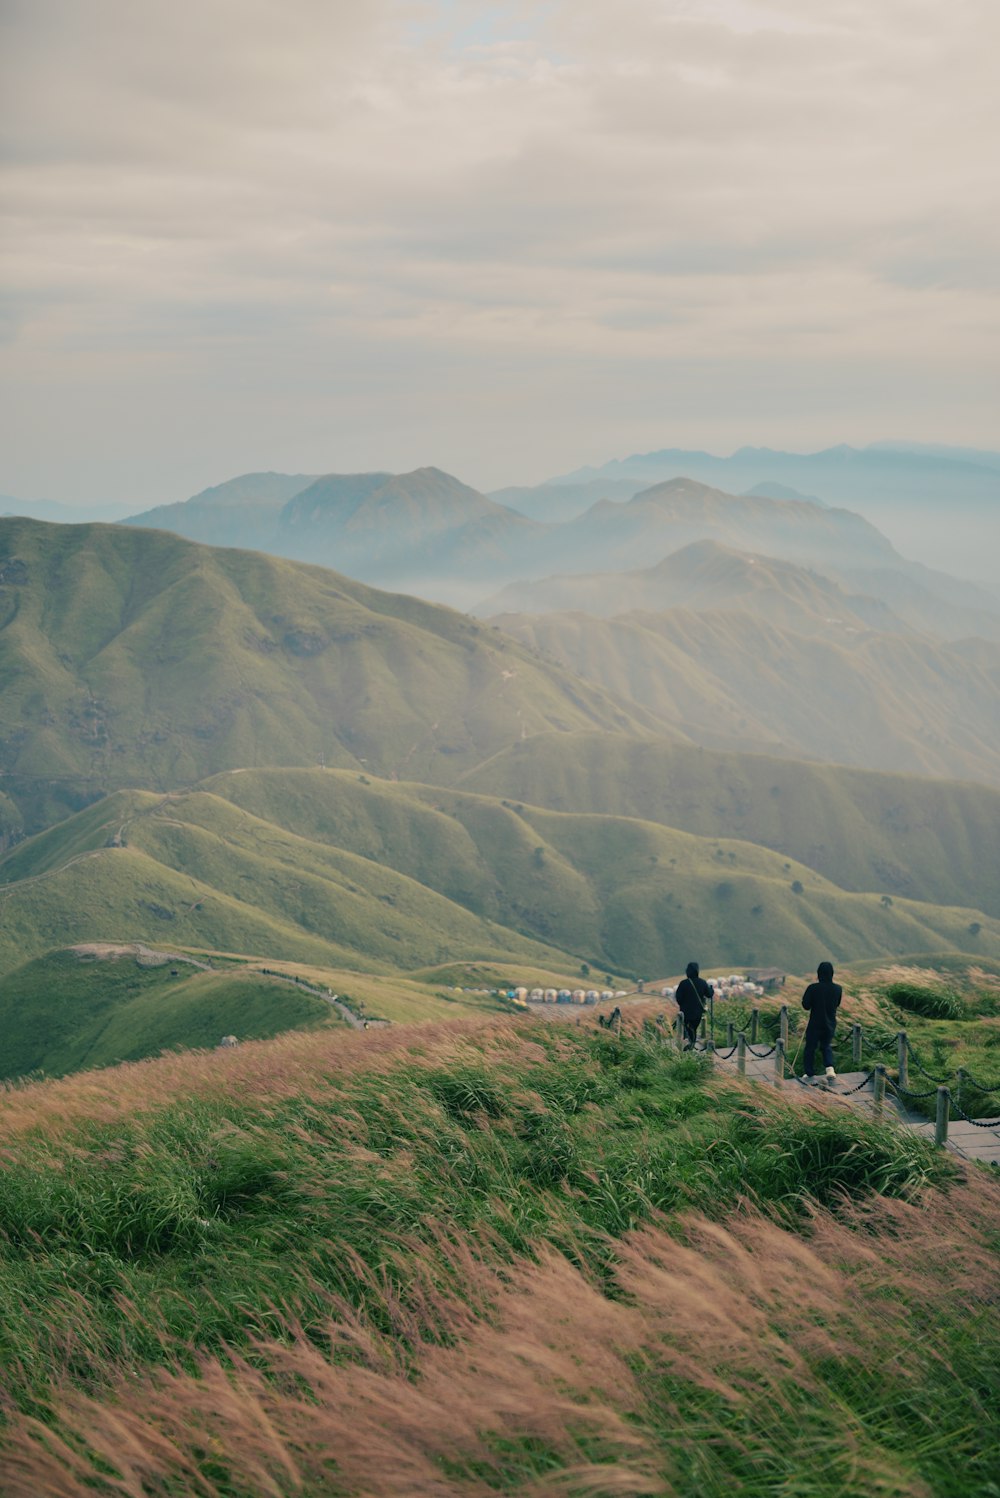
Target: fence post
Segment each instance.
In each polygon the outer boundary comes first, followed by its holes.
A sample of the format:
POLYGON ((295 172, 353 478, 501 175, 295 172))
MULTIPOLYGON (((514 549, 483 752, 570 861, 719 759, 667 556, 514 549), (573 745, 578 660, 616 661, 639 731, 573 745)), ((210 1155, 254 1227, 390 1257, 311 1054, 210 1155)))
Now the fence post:
POLYGON ((965 1074, 963 1068, 958 1068, 956 1075, 956 1102, 960 1108, 962 1105, 962 1092, 965 1074))
POLYGON ((675 1041, 678 1051, 682 1051, 685 1043, 685 1037, 684 1018, 683 1014, 679 1012, 675 1021, 675 1041))
POLYGON ((860 1024, 855 1023, 852 1027, 852 1062, 855 1067, 860 1067, 862 1059, 862 1028, 860 1024))
POLYGON ((781 1005, 779 1013, 780 1033, 780 1037, 787 1051, 789 1030, 788 1011, 787 1005, 781 1005))
POLYGON ((750 1044, 756 1044, 758 1040, 759 1016, 759 1009, 754 1008, 751 1013, 750 1044))
POLYGON ((706 1048, 714 1051, 715 1045, 714 1006, 714 987, 711 987, 708 999, 708 1020, 709 1036, 706 1048))
POLYGON ((780 1038, 776 1041, 775 1050, 775 1057, 774 1064, 776 1081, 783 1082, 785 1075, 785 1046, 780 1038))
POLYGON ((700 1025, 700 1037, 707 1045, 707 1025, 706 1014, 703 1013, 700 1025))
POLYGON ((886 1077, 883 1063, 878 1063, 875 1068, 873 1081, 874 1107, 875 1116, 880 1116, 884 1105, 886 1077))
POLYGON ((939 1085, 937 1089, 935 1133, 935 1145, 942 1148, 947 1142, 948 1133, 950 1094, 949 1089, 946 1085, 939 1085))
POLYGON ((727 1029, 726 1044, 730 1049, 735 1043, 734 1023, 731 1020, 727 1022, 727 1029))
POLYGON ((745 1077, 746 1073, 746 1037, 745 1032, 740 1031, 737 1041, 737 1070, 739 1075, 745 1077))
POLYGON ((898 1085, 900 1089, 906 1089, 908 1085, 907 1033, 901 1030, 897 1035, 897 1057, 898 1085))

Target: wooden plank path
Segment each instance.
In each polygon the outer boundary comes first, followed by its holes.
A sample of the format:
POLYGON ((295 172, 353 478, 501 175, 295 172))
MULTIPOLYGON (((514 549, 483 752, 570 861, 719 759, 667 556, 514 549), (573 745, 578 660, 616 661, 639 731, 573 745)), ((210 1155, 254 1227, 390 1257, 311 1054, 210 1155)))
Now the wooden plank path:
MULTIPOLYGON (((747 1047, 745 1075, 747 1079, 775 1086, 794 1087, 797 1092, 839 1100, 844 1103, 873 1111, 874 1095, 869 1073, 861 1071, 838 1074, 835 1085, 829 1087, 804 1083, 788 1075, 781 1084, 775 1070, 774 1056, 758 1057, 747 1047)), ((984 1127, 954 1117, 949 1120, 946 1147, 961 1159, 1000 1166, 1000 1127, 984 1127)), ((935 1134, 935 1122, 904 1108, 888 1089, 883 1107, 915 1132, 933 1143, 935 1134)), ((715 1065, 728 1075, 738 1075, 736 1054, 729 1056, 717 1051, 712 1054, 715 1065)))

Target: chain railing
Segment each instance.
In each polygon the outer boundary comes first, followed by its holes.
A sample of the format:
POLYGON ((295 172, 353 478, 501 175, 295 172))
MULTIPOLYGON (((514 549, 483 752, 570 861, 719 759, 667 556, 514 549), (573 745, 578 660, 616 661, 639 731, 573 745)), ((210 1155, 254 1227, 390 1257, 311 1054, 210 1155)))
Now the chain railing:
MULTIPOLYGON (((982 1130, 1000 1129, 1000 1118, 990 1120, 973 1118, 962 1108, 959 1100, 963 1086, 986 1096, 1000 1091, 1000 1084, 981 1085, 962 1067, 942 1079, 928 1071, 905 1031, 898 1032, 894 1040, 875 1044, 865 1039, 862 1026, 855 1024, 850 1035, 854 1064, 862 1063, 865 1052, 875 1062, 858 1083, 848 1089, 837 1089, 836 1097, 849 1097, 873 1085, 875 1108, 879 1112, 887 1089, 903 1107, 936 1098, 935 1143, 943 1146, 947 1141, 949 1119, 953 1116, 982 1130), (908 1084, 908 1067, 910 1063, 924 1079, 934 1084, 930 1089, 913 1089, 908 1084), (896 1060, 898 1076, 894 1079, 887 1075, 884 1058, 896 1060), (948 1083, 953 1077, 957 1080, 959 1097, 954 1096, 948 1083)), ((749 1039, 744 1029, 736 1034, 733 1021, 727 1021, 727 1050, 717 1050, 715 1046, 714 1005, 710 1037, 706 1031, 707 1017, 702 1026, 704 1051, 726 1062, 736 1056, 738 1070, 744 1075, 747 1055, 762 1060, 775 1055, 780 1045, 782 1052, 781 1065, 776 1064, 776 1076, 783 1077, 789 1027, 788 1007, 782 1004, 778 1017, 780 1039, 766 1051, 755 1048, 759 1025, 759 1010, 751 1012, 749 1039)))
MULTIPOLYGON (((939 1146, 947 1143, 949 1118, 954 1117, 983 1130, 1000 1130, 1000 1119, 975 1119, 961 1105, 962 1087, 987 1096, 1000 1092, 1000 1084, 982 1084, 962 1067, 942 1078, 930 1073, 904 1030, 889 1041, 867 1039, 860 1024, 853 1024, 850 1041, 854 1065, 863 1066, 865 1053, 874 1063, 857 1084, 848 1089, 838 1088, 834 1096, 849 1097, 872 1085, 876 1112, 880 1112, 887 1089, 905 1109, 909 1103, 922 1103, 936 1097, 935 1122, 935 1141, 939 1146), (930 1089, 915 1089, 908 1086, 910 1064, 926 1080, 934 1084, 930 1089), (884 1061, 891 1056, 896 1061, 897 1077, 888 1077, 884 1061), (954 1076, 957 1082, 956 1097, 948 1084, 954 1076)), ((784 1080, 790 1024, 788 1006, 782 1004, 778 1016, 779 1039, 767 1049, 757 1048, 761 1012, 756 1008, 751 1010, 748 1024, 737 1033, 733 1019, 726 1021, 726 1050, 717 1050, 714 1004, 710 1005, 700 1025, 701 1042, 692 1047, 685 1038, 683 1017, 678 1015, 674 1026, 675 1044, 679 1050, 694 1049, 727 1062, 736 1057, 737 1072, 745 1076, 747 1056, 763 1061, 781 1052, 775 1064, 775 1078, 784 1080)), ((662 1034, 666 1028, 663 1015, 658 1020, 662 1034)))

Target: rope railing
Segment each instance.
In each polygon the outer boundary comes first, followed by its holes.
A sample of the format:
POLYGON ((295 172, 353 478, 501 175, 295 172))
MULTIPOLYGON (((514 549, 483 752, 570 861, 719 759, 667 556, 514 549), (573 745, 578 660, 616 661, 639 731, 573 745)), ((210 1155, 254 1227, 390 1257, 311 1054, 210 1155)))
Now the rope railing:
MULTIPOLYGON (((887 1089, 904 1108, 910 1103, 926 1102, 936 1096, 935 1141, 940 1145, 946 1143, 948 1121, 952 1115, 973 1126, 987 1130, 1000 1128, 1000 1119, 976 1119, 961 1107, 962 1088, 984 1095, 1000 1094, 1000 1084, 982 1084, 962 1067, 942 1078, 929 1072, 905 1031, 898 1031, 893 1041, 874 1042, 865 1036, 861 1025, 854 1024, 850 1039, 854 1065, 863 1065, 865 1053, 874 1063, 857 1084, 848 1089, 838 1089, 835 1096, 850 1097, 873 1085, 876 1111, 880 1111, 887 1089), (926 1080, 934 1085, 927 1089, 913 1089, 908 1084, 909 1064, 926 1080), (883 1060, 891 1057, 896 1061, 897 1077, 889 1077, 883 1060), (957 1097, 948 1084, 953 1078, 957 1080, 957 1097)), ((733 1019, 726 1021, 726 1050, 716 1049, 715 1005, 711 1005, 702 1022, 700 1051, 727 1062, 737 1057, 737 1070, 745 1076, 747 1057, 764 1060, 782 1052, 775 1064, 775 1075, 778 1080, 784 1079, 790 1025, 788 1007, 782 1004, 778 1017, 779 1039, 766 1050, 756 1046, 760 1025, 760 1011, 755 1008, 750 1012, 747 1023, 738 1032, 733 1019)), ((679 1016, 676 1030, 678 1049, 687 1048, 683 1039, 683 1021, 679 1016)))

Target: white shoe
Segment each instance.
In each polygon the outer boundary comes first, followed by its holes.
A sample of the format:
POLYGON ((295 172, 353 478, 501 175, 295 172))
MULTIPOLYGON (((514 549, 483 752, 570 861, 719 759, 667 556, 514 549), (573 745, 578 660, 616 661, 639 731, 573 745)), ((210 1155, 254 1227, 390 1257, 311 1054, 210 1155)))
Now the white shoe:
POLYGON ((834 1067, 828 1066, 825 1072, 825 1079, 827 1083, 833 1082, 837 1079, 834 1067))

